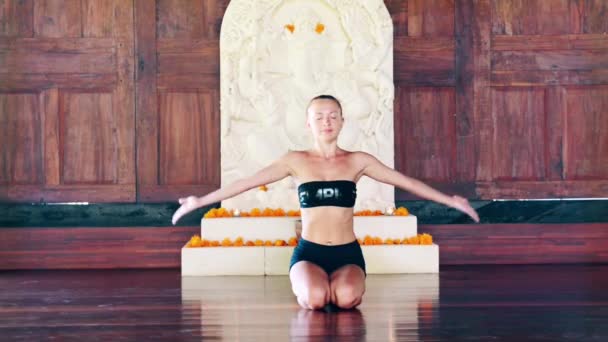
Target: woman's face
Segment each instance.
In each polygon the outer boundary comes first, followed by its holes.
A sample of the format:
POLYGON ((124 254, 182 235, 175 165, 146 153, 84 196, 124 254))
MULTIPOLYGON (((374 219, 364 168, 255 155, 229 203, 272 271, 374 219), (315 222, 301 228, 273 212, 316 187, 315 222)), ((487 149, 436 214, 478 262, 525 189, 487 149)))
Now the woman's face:
POLYGON ((343 124, 343 119, 342 114, 338 105, 335 101, 328 99, 319 99, 312 101, 308 109, 307 126, 310 128, 315 139, 320 139, 324 141, 331 141, 337 139, 339 133, 343 124))

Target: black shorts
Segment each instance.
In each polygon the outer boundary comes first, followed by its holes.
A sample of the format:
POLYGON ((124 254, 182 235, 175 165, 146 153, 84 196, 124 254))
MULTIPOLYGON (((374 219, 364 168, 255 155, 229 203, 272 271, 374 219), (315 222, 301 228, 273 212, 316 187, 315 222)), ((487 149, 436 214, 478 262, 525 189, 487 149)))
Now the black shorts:
POLYGON ((289 270, 296 263, 300 261, 309 261, 319 266, 329 275, 334 271, 341 267, 349 264, 353 264, 358 266, 366 273, 365 263, 362 250, 357 240, 350 243, 339 245, 324 245, 305 240, 301 238, 294 250, 291 260, 289 270))

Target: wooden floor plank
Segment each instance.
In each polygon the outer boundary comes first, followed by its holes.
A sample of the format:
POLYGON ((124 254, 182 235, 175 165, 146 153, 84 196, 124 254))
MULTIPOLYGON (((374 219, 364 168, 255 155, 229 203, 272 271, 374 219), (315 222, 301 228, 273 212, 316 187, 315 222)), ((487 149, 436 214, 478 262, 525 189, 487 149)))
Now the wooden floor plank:
POLYGON ((472 340, 607 340, 608 333, 608 265, 481 265, 442 267, 440 274, 416 275, 370 275, 367 279, 367 288, 362 305, 356 310, 337 312, 301 310, 292 295, 288 277, 181 277, 179 270, 165 269, 129 270, 0 271, 0 336, 7 340, 123 340, 132 341, 157 340, 297 341, 405 341, 472 340))

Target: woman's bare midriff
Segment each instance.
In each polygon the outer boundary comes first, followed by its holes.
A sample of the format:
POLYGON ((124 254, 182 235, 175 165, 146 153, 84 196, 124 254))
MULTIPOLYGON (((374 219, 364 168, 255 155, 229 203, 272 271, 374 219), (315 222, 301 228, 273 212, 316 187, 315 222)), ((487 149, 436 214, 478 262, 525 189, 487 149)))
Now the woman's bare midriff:
POLYGON ((306 208, 301 210, 302 216, 302 238, 315 243, 326 245, 339 245, 349 243, 356 239, 353 229, 353 208, 347 208, 328 206, 322 207, 306 208))

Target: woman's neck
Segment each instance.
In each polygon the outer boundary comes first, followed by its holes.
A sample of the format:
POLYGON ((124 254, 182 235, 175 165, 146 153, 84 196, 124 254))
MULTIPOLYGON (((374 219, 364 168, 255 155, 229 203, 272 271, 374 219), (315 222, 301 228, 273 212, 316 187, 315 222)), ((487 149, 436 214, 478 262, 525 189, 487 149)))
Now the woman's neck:
POLYGON ((337 155, 341 150, 337 145, 337 141, 327 142, 325 142, 317 140, 314 145, 313 147, 313 151, 315 151, 319 156, 324 158, 327 159, 335 158, 337 155))

